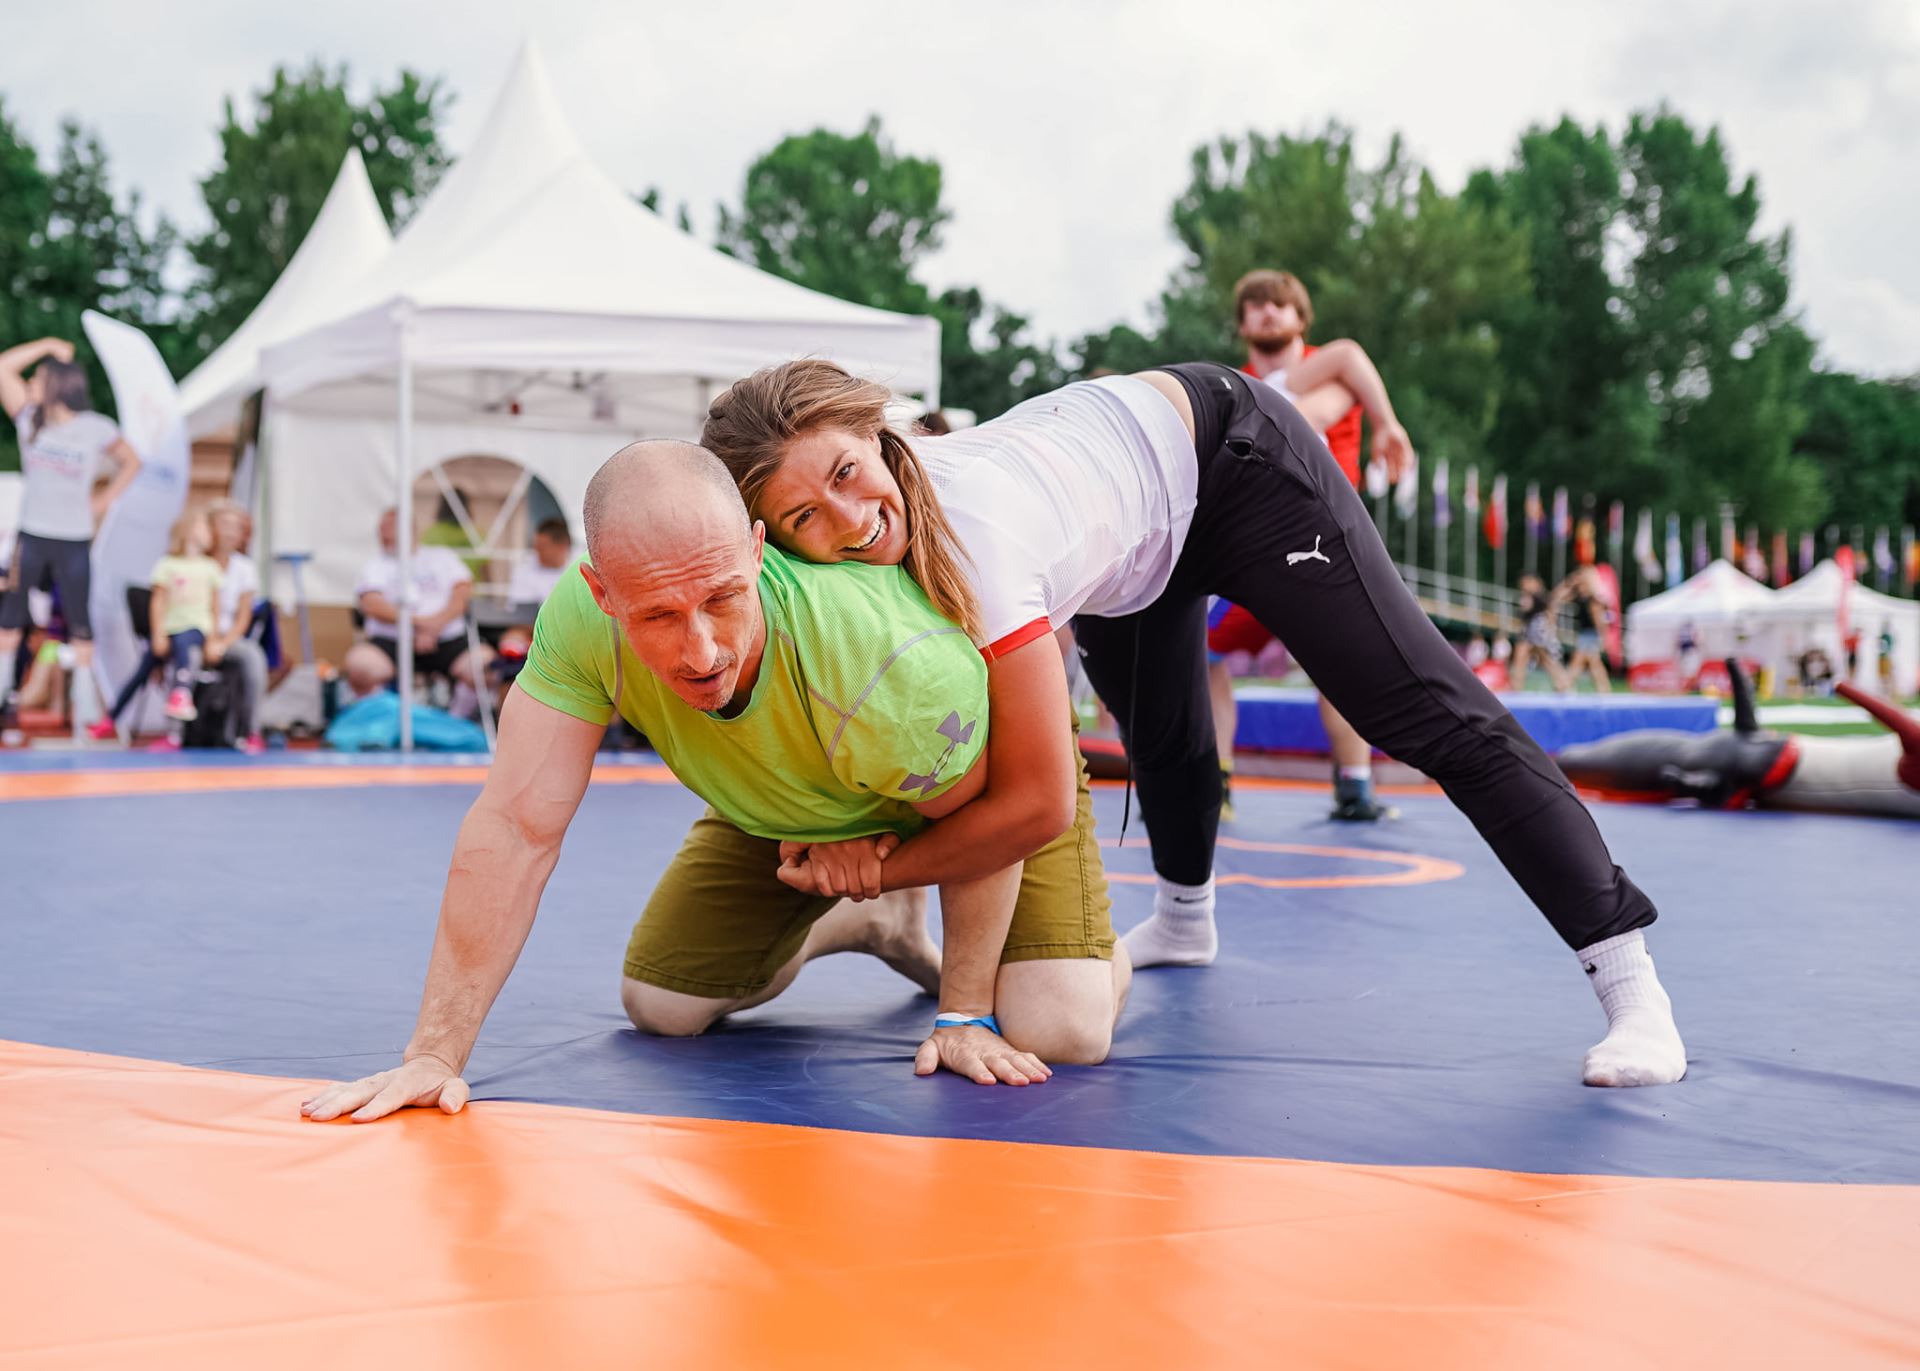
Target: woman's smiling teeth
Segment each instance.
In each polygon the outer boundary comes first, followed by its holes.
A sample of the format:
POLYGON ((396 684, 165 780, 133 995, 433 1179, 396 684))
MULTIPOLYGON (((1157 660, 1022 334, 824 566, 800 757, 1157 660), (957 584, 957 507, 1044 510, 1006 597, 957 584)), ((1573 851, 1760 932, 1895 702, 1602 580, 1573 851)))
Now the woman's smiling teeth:
POLYGON ((869 550, 885 535, 889 522, 886 510, 882 507, 877 512, 871 531, 865 540, 859 544, 849 547, 848 551, 857 553, 869 550))

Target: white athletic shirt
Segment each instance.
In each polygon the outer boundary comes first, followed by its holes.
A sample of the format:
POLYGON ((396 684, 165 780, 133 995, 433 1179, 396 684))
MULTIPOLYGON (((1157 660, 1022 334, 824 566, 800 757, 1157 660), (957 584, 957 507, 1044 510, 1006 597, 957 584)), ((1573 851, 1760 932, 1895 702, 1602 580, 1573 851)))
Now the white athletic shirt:
POLYGON ((230 632, 236 620, 238 608, 244 602, 251 611, 261 587, 256 565, 245 553, 236 552, 229 555, 216 595, 216 632, 223 635, 230 632))
MULTIPOLYGON (((471 582, 472 574, 460 557, 447 547, 428 545, 415 548, 408 565, 414 589, 414 613, 417 617, 438 614, 448 605, 458 585, 471 582)), ((355 588, 356 599, 370 590, 380 594, 392 604, 398 605, 400 582, 397 556, 381 550, 366 565, 355 588)), ((364 628, 368 638, 396 639, 398 624, 368 618, 364 628)), ((439 640, 443 642, 466 637, 466 617, 457 615, 440 629, 439 640)))
POLYGON ((1112 377, 1075 384, 1025 402, 998 419, 954 434, 912 440, 968 557, 985 624, 983 654, 991 661, 1067 623, 1077 612, 1114 618, 1144 609, 1164 591, 1188 533, 1197 497, 1198 465, 1193 442, 1178 411, 1155 387, 1132 377, 1112 377))
POLYGON ((73 541, 91 540, 94 532, 90 500, 93 485, 103 465, 117 466, 106 452, 121 437, 116 424, 105 416, 91 411, 75 412, 62 422, 46 424, 36 436, 32 431, 35 408, 27 405, 15 419, 25 482, 18 531, 38 537, 73 541))

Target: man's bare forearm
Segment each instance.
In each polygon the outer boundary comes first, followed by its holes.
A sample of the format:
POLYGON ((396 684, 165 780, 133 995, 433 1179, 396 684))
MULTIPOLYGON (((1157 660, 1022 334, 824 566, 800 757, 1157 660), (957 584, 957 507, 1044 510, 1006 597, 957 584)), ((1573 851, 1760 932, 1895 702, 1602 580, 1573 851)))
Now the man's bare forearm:
POLYGON ((404 1057, 434 1056, 456 1071, 462 1070, 488 1012, 513 967, 535 919, 541 894, 559 856, 560 839, 536 839, 504 813, 477 805, 463 823, 452 858, 417 1026, 404 1057))
POLYGON ((982 1015, 993 1011, 998 970, 1019 888, 1023 863, 978 880, 946 883, 941 886, 943 933, 939 1010, 982 1015))

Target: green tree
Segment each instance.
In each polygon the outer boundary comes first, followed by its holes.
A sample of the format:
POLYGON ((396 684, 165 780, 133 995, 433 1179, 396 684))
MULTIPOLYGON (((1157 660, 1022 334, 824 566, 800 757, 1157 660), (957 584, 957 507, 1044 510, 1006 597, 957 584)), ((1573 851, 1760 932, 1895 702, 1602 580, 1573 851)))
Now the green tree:
POLYGON ((1525 290, 1525 244, 1497 206, 1445 195, 1395 140, 1378 166, 1363 166, 1346 127, 1332 123, 1316 133, 1224 137, 1193 152, 1188 185, 1171 208, 1172 225, 1188 256, 1158 301, 1151 336, 1125 325, 1081 339, 1075 350, 1080 369, 1123 369, 1198 358, 1239 361, 1232 314, 1232 287, 1244 272, 1261 266, 1287 269, 1302 277, 1314 299, 1313 338, 1354 337, 1373 355, 1417 444, 1444 455, 1473 455, 1493 423, 1499 393, 1494 318, 1525 290))
POLYGON ((317 62, 300 71, 278 68, 244 121, 229 98, 220 130, 221 161, 200 183, 212 226, 190 244, 190 253, 203 272, 195 305, 193 349, 202 356, 245 321, 295 254, 317 215, 350 147, 360 149, 374 193, 391 225, 399 228, 430 190, 449 161, 440 132, 452 99, 439 80, 402 70, 389 86, 372 90, 364 101, 351 96, 345 67, 329 71, 317 62))
POLYGON ((1495 319, 1503 384, 1500 407, 1487 444, 1492 463, 1515 479, 1537 480, 1548 486, 1589 484, 1604 473, 1608 495, 1645 503, 1668 484, 1658 454, 1659 419, 1643 379, 1635 375, 1617 285, 1607 261, 1625 206, 1618 161, 1605 128, 1588 131, 1565 117, 1551 129, 1535 125, 1520 138, 1514 163, 1502 172, 1475 172, 1462 198, 1504 212, 1527 239, 1530 289, 1508 300, 1495 319))
MULTIPOLYGON (((1871 380, 1840 372, 1814 372, 1809 379, 1805 398, 1807 421, 1794 443, 1796 454, 1817 464, 1832 501, 1832 512, 1845 523, 1869 526, 1920 523, 1920 376, 1899 381, 1871 380)), ((1810 519, 1795 521, 1798 528, 1813 523, 1810 519)))
MULTIPOLYGON (((7 343, 53 334, 81 343, 80 356, 89 363, 96 403, 111 413, 111 394, 103 370, 84 346, 83 311, 95 309, 146 330, 169 362, 176 362, 181 341, 163 274, 178 238, 164 216, 148 231, 142 227, 139 196, 132 192, 123 200, 113 192, 106 153, 97 136, 70 120, 62 124, 52 171, 42 171, 32 149, 8 128, 0 133, 0 171, 7 179, 6 208, 0 211, 0 262, 8 286, 7 343)), ((18 455, 10 428, 0 440, 0 466, 17 467, 18 455)))
POLYGON ((872 117, 858 134, 846 135, 823 129, 788 137, 750 164, 739 212, 719 206, 719 246, 769 272, 832 296, 883 309, 926 314, 932 296, 915 274, 925 256, 937 248, 950 213, 942 204, 942 170, 936 161, 900 154, 883 137, 879 120, 872 117))
POLYGON ((1804 418, 1802 396, 1812 362, 1813 345, 1788 310, 1790 235, 1767 237, 1755 233, 1761 201, 1756 177, 1735 182, 1717 128, 1700 137, 1681 116, 1665 109, 1633 116, 1620 142, 1624 231, 1632 255, 1619 296, 1632 376, 1642 378, 1658 417, 1658 447, 1667 481, 1659 492, 1689 513, 1707 513, 1724 501, 1736 505, 1741 518, 1771 528, 1806 526, 1824 516, 1828 499, 1817 462, 1792 450, 1804 418))
POLYGON ((719 247, 765 270, 814 290, 876 308, 938 317, 942 325, 942 399, 989 419, 1022 398, 1059 384, 1062 372, 1051 347, 1030 340, 1028 320, 988 301, 976 287, 954 287, 936 298, 919 274, 952 216, 942 200, 942 171, 937 161, 895 151, 875 117, 853 136, 822 129, 785 138, 748 167, 740 209, 719 206, 719 247))
POLYGON ((1030 339, 1030 321, 986 301, 977 288, 963 287, 945 290, 932 307, 942 326, 942 400, 951 405, 969 409, 982 419, 995 417, 1026 398, 1059 387, 1067 377, 1053 349, 1030 339))

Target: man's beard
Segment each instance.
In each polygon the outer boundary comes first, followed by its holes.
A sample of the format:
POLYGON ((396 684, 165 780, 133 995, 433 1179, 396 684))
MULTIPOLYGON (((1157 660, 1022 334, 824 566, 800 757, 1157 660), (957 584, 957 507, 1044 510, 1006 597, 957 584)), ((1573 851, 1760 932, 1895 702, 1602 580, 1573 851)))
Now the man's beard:
POLYGON ((1302 336, 1302 330, 1293 330, 1244 335, 1245 340, 1252 349, 1263 352, 1279 352, 1290 346, 1302 336))

